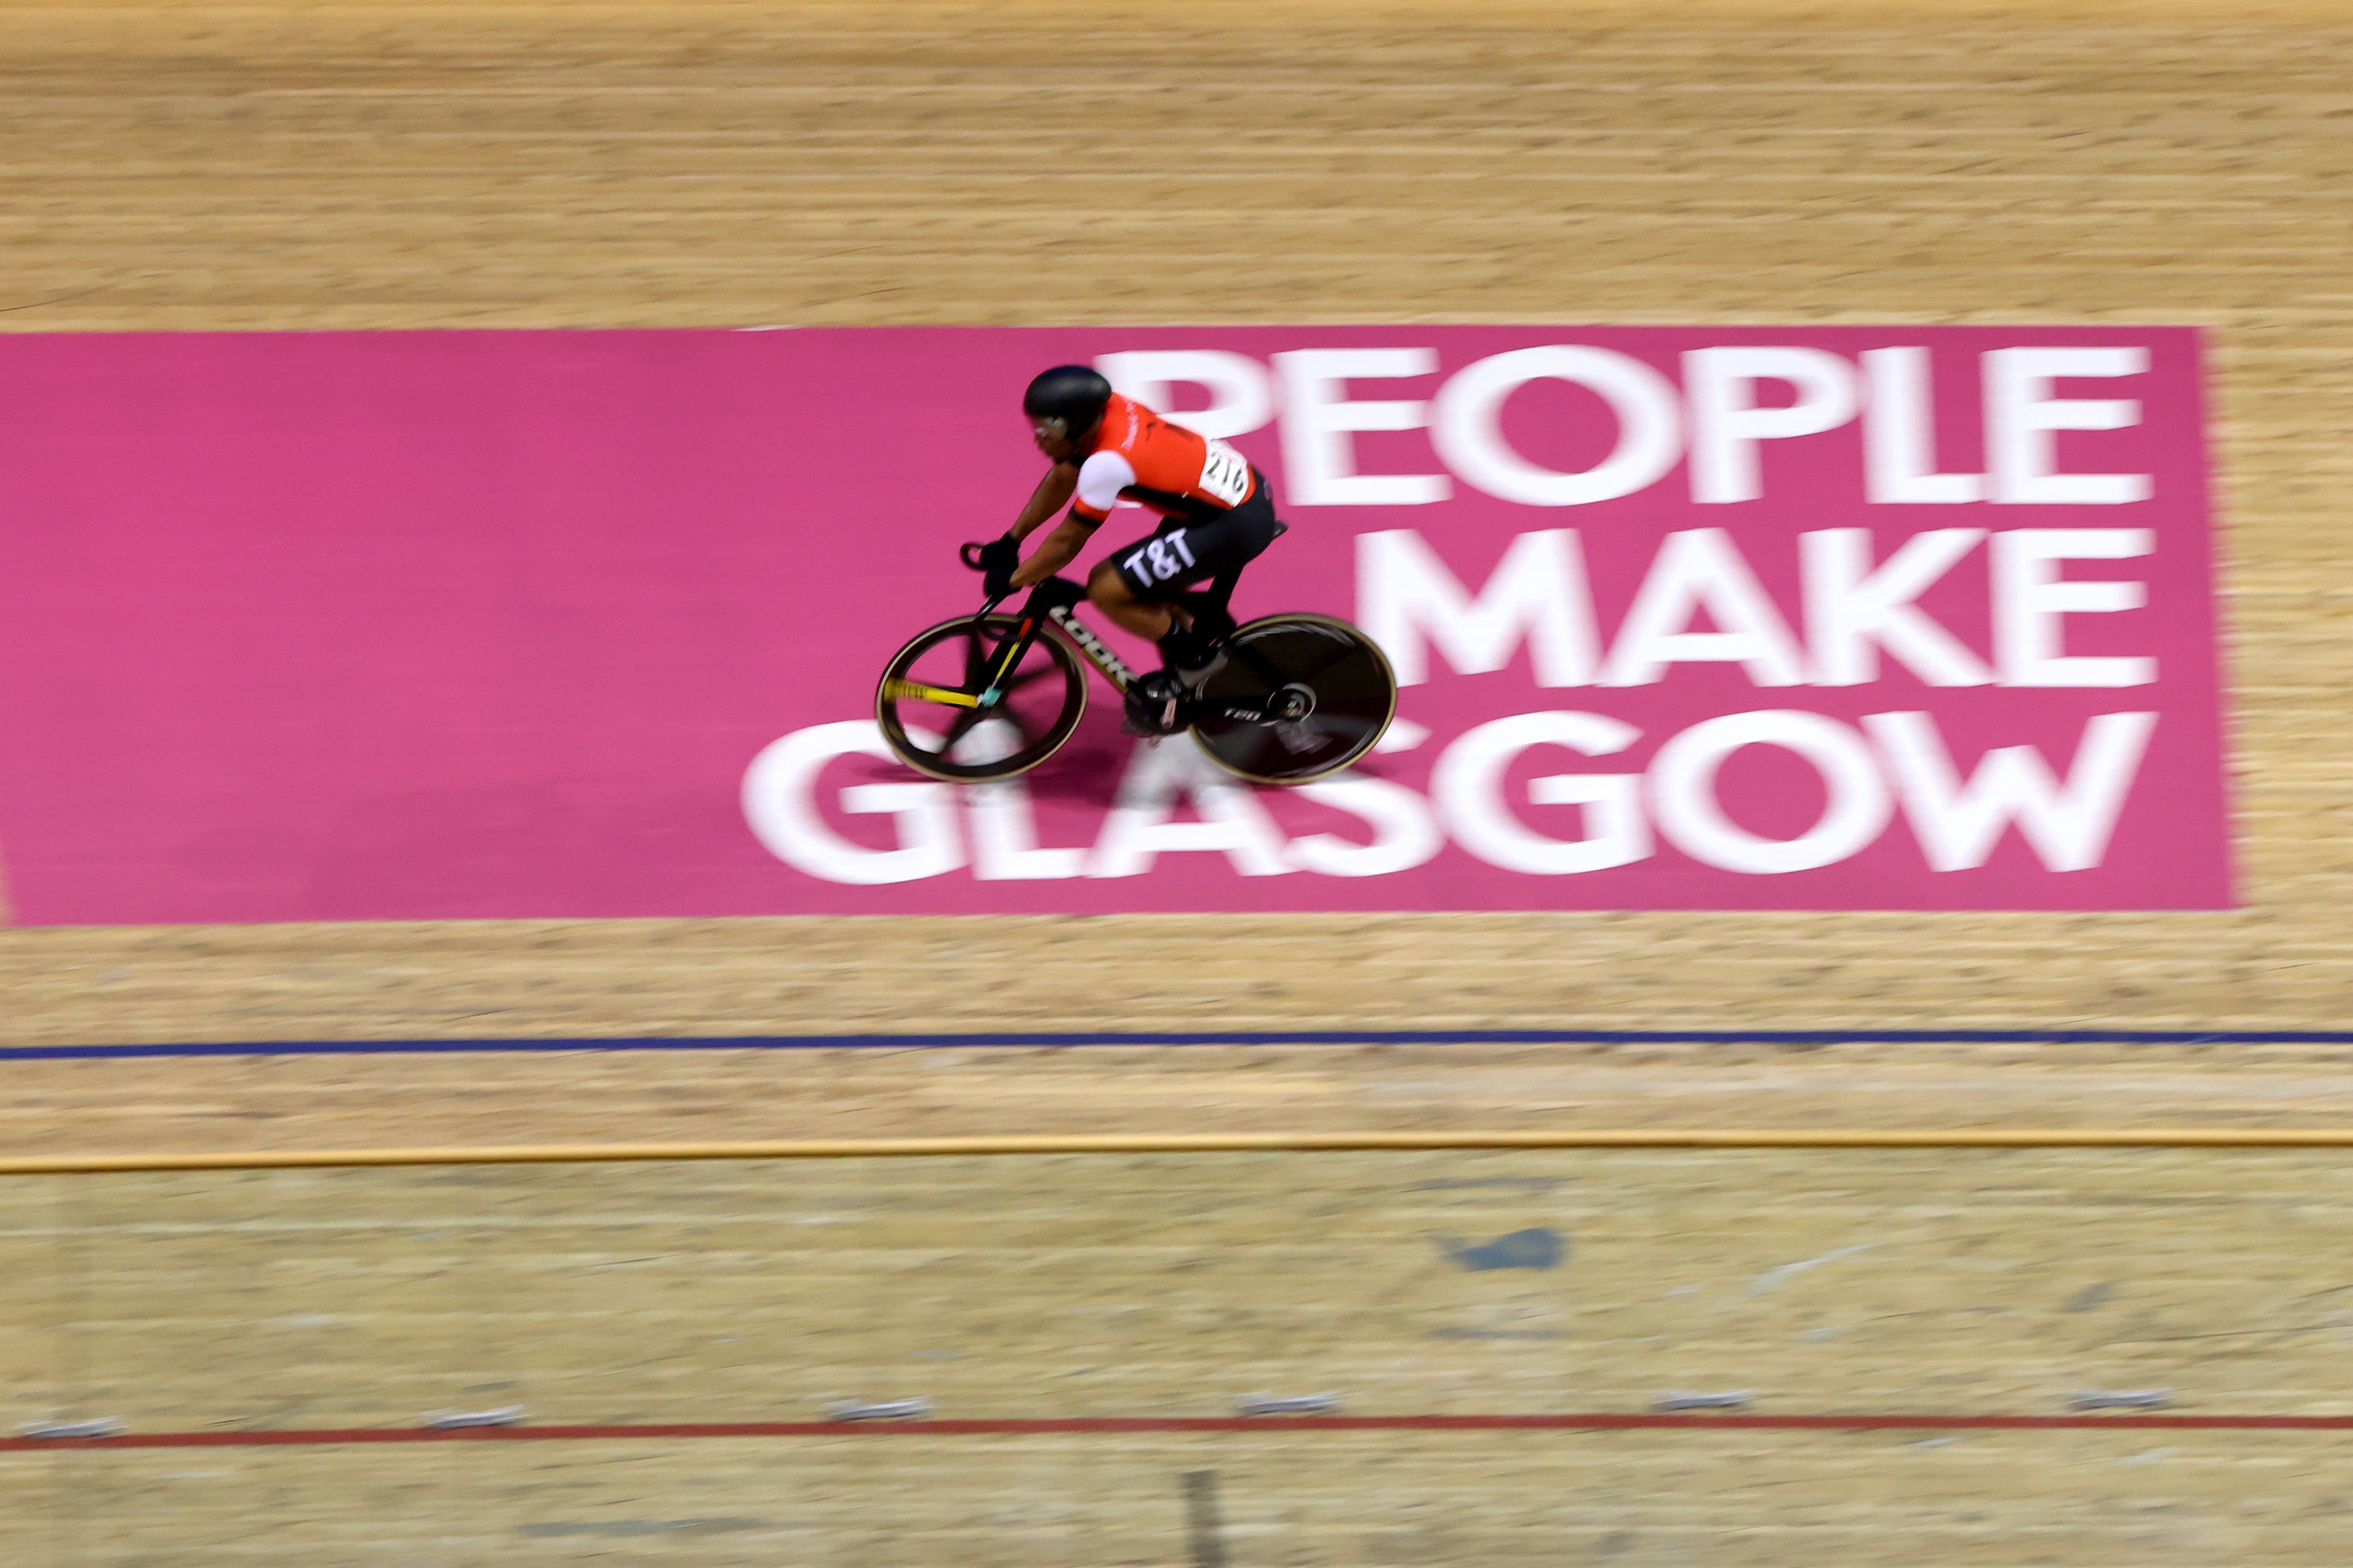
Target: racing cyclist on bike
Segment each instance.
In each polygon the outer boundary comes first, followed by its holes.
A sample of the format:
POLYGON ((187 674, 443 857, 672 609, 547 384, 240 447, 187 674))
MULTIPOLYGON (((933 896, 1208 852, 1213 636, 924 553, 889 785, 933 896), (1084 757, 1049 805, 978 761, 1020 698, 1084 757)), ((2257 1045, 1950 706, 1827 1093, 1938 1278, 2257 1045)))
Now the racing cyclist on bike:
POLYGON ((1127 729, 1147 736, 1173 732, 1182 700, 1223 662, 1218 647, 1234 626, 1224 607, 1241 569, 1282 532, 1266 479, 1230 447, 1170 422, 1140 403, 1116 394, 1103 376, 1087 366, 1063 364, 1040 373, 1028 386, 1023 402, 1036 445, 1052 464, 1005 536, 982 547, 978 556, 992 598, 1043 582, 1073 561, 1120 500, 1133 500, 1162 514, 1158 529, 1097 563, 1087 578, 1087 597, 1116 625, 1158 644, 1166 668, 1141 677, 1126 694, 1127 729), (1177 591, 1205 581, 1210 584, 1208 603, 1198 616, 1188 616, 1167 601, 1177 591), (1024 561, 1018 545, 1068 503, 1069 514, 1024 561))

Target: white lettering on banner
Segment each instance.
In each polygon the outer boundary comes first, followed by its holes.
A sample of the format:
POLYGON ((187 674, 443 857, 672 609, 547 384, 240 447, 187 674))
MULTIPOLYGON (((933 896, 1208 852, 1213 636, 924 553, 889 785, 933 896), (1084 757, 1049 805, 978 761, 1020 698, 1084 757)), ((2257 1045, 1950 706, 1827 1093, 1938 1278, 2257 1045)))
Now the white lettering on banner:
POLYGON ((1546 345, 1505 353, 1474 362, 1444 383, 1434 403, 1433 443, 1451 471, 1487 494, 1524 505, 1554 507, 1589 504, 1632 494, 1657 481, 1675 465, 1681 449, 1679 398, 1672 383, 1649 364, 1612 351, 1579 345, 1546 345), (1502 407, 1513 392, 1539 379, 1560 380, 1588 388, 1606 401, 1617 423, 1617 438, 1608 457, 1588 470, 1564 473, 1532 463, 1509 445, 1501 429, 1502 407))
POLYGON ((2063 378, 2115 378, 2144 374, 2149 367, 2147 349, 2132 347, 2031 347, 1991 351, 1983 357, 1989 459, 1994 501, 2013 504, 2126 504, 2147 500, 2152 492, 2152 476, 2142 474, 2064 474, 2057 471, 2052 432, 2062 430, 2115 430, 2138 424, 2141 409, 2138 401, 2061 399, 2050 395, 2052 382, 2063 378))
POLYGON ((1360 776, 1345 776, 1295 787, 1294 794, 1360 818, 1374 831, 1371 841, 1362 846, 1331 834, 1313 834, 1290 840, 1287 858, 1299 868, 1328 876, 1355 878, 1387 875, 1421 866, 1440 853, 1444 841, 1429 806, 1416 792, 1390 781, 1360 776))
POLYGON ((1089 876, 1119 879, 1147 873, 1161 852, 1223 852, 1239 874, 1253 877, 1282 874, 1293 868, 1284 857, 1284 837, 1254 794, 1233 776, 1218 769, 1187 737, 1163 745, 1136 747, 1097 843, 1089 876), (1179 823, 1170 818, 1179 799, 1188 799, 1201 820, 1179 823))
POLYGON ((1852 729, 1822 715, 1794 709, 1730 714, 1704 721, 1672 738, 1654 758, 1649 776, 1651 804, 1661 832, 1692 858, 1720 868, 1754 875, 1781 874, 1820 868, 1847 859, 1874 840, 1888 821, 1894 806, 1870 749, 1852 729), (1715 787, 1717 770, 1733 751, 1754 744, 1779 745, 1814 766, 1827 786, 1829 797, 1823 815, 1811 828, 1793 840, 1776 840, 1755 835, 1733 823, 1720 807, 1715 787))
POLYGON ((2060 472, 2053 433, 2126 429, 2141 422, 2137 400, 2057 398, 2052 384, 2066 379, 2114 379, 2147 374, 2150 354, 2142 345, 2021 347, 1989 351, 1979 357, 1987 474, 1937 470, 1929 350, 1915 345, 1862 350, 1856 360, 1799 345, 1720 345, 1683 355, 1683 387, 1641 359, 1593 345, 1559 343, 1517 349, 1472 361, 1441 384, 1431 399, 1355 399, 1347 384, 1435 375, 1440 360, 1430 347, 1311 349, 1273 354, 1271 370, 1248 355, 1203 349, 1106 353, 1094 362, 1118 391, 1165 411, 1180 385, 1207 388, 1210 406, 1167 416, 1211 438, 1234 438, 1279 419, 1287 501, 1297 506, 1430 505, 1451 495, 1449 473, 1484 493, 1527 507, 1582 506, 1639 493, 1666 477, 1683 457, 1688 422, 1692 497, 1710 505, 1755 500, 1764 495, 1759 444, 1832 431, 1862 415, 1863 494, 1871 504, 2125 504, 2150 498, 2149 474, 2060 472), (1512 394, 1537 380, 1561 381, 1590 390, 1608 405, 1617 430, 1609 456, 1584 471, 1562 472, 1531 461, 1503 436, 1502 413, 1512 394), (1352 435, 1426 429, 1447 473, 1360 474, 1352 435), (1759 381, 1778 381, 1795 389, 1794 403, 1765 405, 1756 398, 1759 381))
POLYGON ((1261 429, 1274 416, 1273 382, 1266 368, 1250 356, 1219 351, 1180 350, 1113 353, 1099 356, 1095 365, 1118 392, 1162 413, 1168 419, 1211 439, 1229 438, 1261 429), (1206 409, 1178 413, 1167 412, 1176 400, 1173 389, 1178 384, 1202 386, 1211 394, 1211 405, 1206 409))
POLYGON ((1875 570, 1871 567, 1871 531, 1856 528, 1811 531, 1799 535, 1807 637, 1812 657, 1813 684, 1832 687, 1865 684, 1879 679, 1878 649, 1883 647, 1918 679, 1932 686, 1955 687, 1989 684, 1994 678, 1990 668, 1913 603, 1985 536, 1983 529, 1942 529, 1916 533, 1875 570))
POLYGON ((2051 871, 2085 870, 2101 864, 2157 723, 2154 712, 2109 713, 2091 718, 2063 785, 2034 746, 1994 747, 1963 783, 1928 712, 1872 714, 1861 732, 1827 716, 1799 710, 1745 711, 1707 720, 1668 739, 1643 772, 1552 773, 1528 781, 1531 805, 1583 806, 1580 837, 1557 839, 1521 821, 1504 797, 1508 771, 1531 748, 1550 744, 1588 758, 1619 755, 1641 738, 1637 727, 1604 714, 1555 710, 1489 721, 1455 738, 1432 768, 1430 800, 1397 782, 1347 774, 1298 788, 1298 795, 1356 817, 1372 831, 1366 844, 1320 832, 1288 840, 1255 794, 1184 742, 1138 746, 1091 851, 1038 848, 1029 798, 1017 779, 965 787, 934 783, 851 784, 838 793, 839 810, 893 816, 898 847, 881 850, 849 842, 828 826, 816 799, 819 773, 839 757, 890 755, 871 721, 818 725, 786 736, 761 751, 744 777, 743 809, 757 839, 784 863, 827 882, 876 886, 945 875, 967 864, 956 828, 960 796, 973 847, 972 875, 981 880, 1145 876, 1164 853, 1219 852, 1244 877, 1298 871, 1350 879, 1390 875, 1429 863, 1449 837, 1478 860, 1518 874, 1573 875, 1631 864, 1655 854, 1651 826, 1699 863, 1744 875, 1779 875, 1839 863, 1879 840, 1898 801, 1932 871, 1966 871, 1981 866, 2012 824, 2051 871), (1722 763, 1742 746, 1778 745, 1806 761, 1823 778, 1829 803, 1816 824, 1787 841, 1748 833, 1725 815, 1715 786, 1722 763), (1187 800, 1201 820, 1171 819, 1187 800))
POLYGON ((1683 355, 1685 386, 1691 407, 1691 480, 1693 500, 1705 504, 1755 500, 1763 494, 1757 443, 1825 432, 1851 421, 1858 408, 1854 368, 1843 358, 1818 349, 1790 346, 1740 346, 1693 350, 1683 355), (1761 406, 1755 400, 1756 383, 1767 379, 1785 382, 1796 389, 1797 401, 1785 406, 1761 406))
POLYGON ((1929 350, 1908 346, 1867 350, 1859 356, 1866 375, 1863 423, 1867 500, 1873 504, 1957 504, 1981 500, 1985 489, 1982 475, 1936 472, 1929 350))
POLYGON ((2146 606, 2147 584, 2134 580, 2064 581, 2059 575, 2059 563, 2069 560, 2120 560, 2149 555, 2154 550, 2154 532, 2145 529, 2009 530, 1993 536, 1992 581, 1996 659, 2003 686, 2115 688, 2149 684, 2157 679, 2157 660, 2147 657, 2063 657, 2061 617, 2066 614, 2118 613, 2146 606))
POLYGON ((1713 528, 1669 532, 1629 611, 1601 676, 1601 685, 1621 688, 1660 681, 1668 665, 1683 662, 1740 662, 1757 687, 1801 685, 1804 676, 1797 645, 1771 599, 1766 595, 1725 530, 1713 528), (1688 631, 1694 612, 1704 609, 1720 629, 1714 632, 1688 631))
POLYGON ((1431 776, 1431 795, 1455 839, 1478 858, 1505 869, 1537 875, 1572 874, 1629 864, 1649 857, 1653 850, 1637 795, 1638 774, 1555 774, 1531 779, 1528 788, 1532 804, 1583 805, 1584 837, 1560 840, 1532 831, 1512 813, 1502 794, 1505 771, 1523 752, 1538 744, 1558 745, 1587 756, 1616 755, 1639 739, 1641 731, 1620 721, 1585 712, 1550 711, 1518 715, 1480 725, 1462 735, 1443 753, 1431 776))
MULTIPOLYGON (((2152 552, 2150 530, 2010 530, 1993 534, 1989 585, 1996 657, 1991 666, 1914 604, 1987 535, 1981 529, 1925 530, 1873 568, 1867 529, 1807 530, 1798 539, 1810 665, 1788 626, 1725 530, 1705 529, 1667 533, 1597 675, 1601 686, 1651 685, 1674 663, 1741 662, 1757 686, 1853 686, 1881 679, 1881 649, 1926 684, 2104 688, 2147 684, 2157 679, 2156 660, 2146 657, 2065 655, 2061 616, 2135 610, 2147 605, 2147 584, 2136 580, 2066 581, 2059 574, 2064 560, 2126 560, 2152 552), (1703 610, 1718 630, 1687 629, 1703 610)), ((1506 668, 1523 642, 1540 687, 1595 684, 1599 631, 1577 531, 1548 530, 1518 535, 1474 598, 1416 530, 1383 530, 1357 535, 1357 619, 1388 654, 1402 687, 1427 682, 1432 647, 1456 674, 1484 674, 1506 668)))
MULTIPOLYGON (((2070 904, 2138 898, 2150 879, 2048 880, 2198 834, 2210 795, 2164 792, 2211 752, 2211 691, 2194 644, 2204 633, 2194 486, 2134 510, 2195 456, 2159 448, 2191 374, 2179 332, 2143 346, 2029 346, 1902 328, 1814 345, 1603 334, 1621 348, 1550 342, 1453 361, 1430 347, 1295 347, 1251 355, 1194 348, 1111 353, 1095 361, 1120 391, 1163 409, 1208 439, 1200 486, 1229 501, 1262 467, 1280 447, 1283 508, 1442 506, 1356 525, 1354 616, 1387 651, 1409 710, 1363 767, 1282 793, 1224 773, 1185 738, 1124 752, 1092 791, 1014 779, 956 786, 869 765, 890 755, 871 721, 812 725, 760 751, 742 782, 750 830, 786 868, 828 882, 881 887, 947 877, 959 891, 924 906, 1067 905, 1080 878, 1106 880, 1077 905, 1233 907, 1241 878, 1293 877, 1280 902, 1362 902, 1310 879, 1348 879, 1377 903, 1466 898, 1485 906, 1725 899, 1722 908, 1874 897, 1873 884, 1901 902, 2070 904), (1496 878, 1601 876, 1548 890, 1496 878), (1798 876, 1783 893, 1731 879, 1798 876), (1614 711, 1514 710, 1577 700, 1614 711), (1766 779, 1798 778, 1794 804, 1766 779), (2054 701, 2054 688, 2112 695, 2054 701)), ((1128 546, 1136 572, 1175 582, 1207 560, 1188 529, 1128 546)), ((988 717, 961 743, 960 759, 1003 756, 1014 734, 988 717)), ((1314 604, 1329 556, 1286 556, 1314 604)), ((830 908, 908 906, 888 892, 830 908)), ((1510 340, 1458 333, 1444 353, 1510 340)))
MULTIPOLYGON (((965 790, 967 819, 972 842, 974 876, 980 880, 1066 879, 1084 874, 1085 849, 1039 847, 1033 809, 1027 784, 1018 777, 969 786, 965 790)), ((976 726, 951 752, 952 759, 964 764, 998 761, 1019 750, 1024 742, 1017 726, 1003 717, 993 717, 976 726)))
POLYGON ((839 799, 846 814, 887 814, 895 817, 900 847, 888 851, 870 849, 842 837, 827 826, 815 802, 815 784, 824 766, 841 757, 859 755, 896 762, 871 720, 822 724, 788 734, 765 748, 749 766, 742 787, 742 805, 748 824, 764 847, 786 863, 823 880, 853 885, 880 885, 923 879, 957 868, 965 862, 956 834, 952 787, 939 783, 867 784, 844 788, 839 799))
POLYGON ((1350 435, 1356 432, 1405 431, 1427 427, 1429 405, 1419 400, 1363 401, 1347 397, 1347 381, 1413 378, 1435 374, 1440 363, 1434 349, 1309 349, 1272 356, 1284 390, 1282 436, 1287 501, 1296 506, 1414 505, 1444 501, 1452 492, 1443 474, 1368 475, 1357 473, 1350 435))
POLYGON ((1598 639, 1577 535, 1567 530, 1551 530, 1518 534, 1474 600, 1415 530, 1387 530, 1358 535, 1356 568, 1358 622, 1388 656, 1400 686, 1421 684, 1429 679, 1426 641, 1438 643, 1452 670, 1468 674, 1505 669, 1521 641, 1527 643, 1536 684, 1548 688, 1590 685, 1599 658, 1598 639))
POLYGON ((2099 865, 2158 717, 2155 712, 2111 712, 2090 719, 2063 789, 2037 749, 2026 745, 1990 749, 1963 786, 1929 713, 1911 711, 1867 715, 1862 721, 1886 757, 1915 837, 1932 870, 1949 871, 1982 867, 2008 825, 2014 822, 2048 870, 2084 870, 2099 865))

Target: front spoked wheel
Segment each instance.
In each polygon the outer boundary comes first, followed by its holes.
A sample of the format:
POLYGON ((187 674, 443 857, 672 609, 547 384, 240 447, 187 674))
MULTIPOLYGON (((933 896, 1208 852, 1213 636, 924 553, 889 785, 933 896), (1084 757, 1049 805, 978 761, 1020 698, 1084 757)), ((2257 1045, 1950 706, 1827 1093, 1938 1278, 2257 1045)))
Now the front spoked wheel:
POLYGON ((1005 778, 1038 765, 1067 742, 1083 715, 1086 698, 1083 674, 1075 655, 1058 637, 1039 632, 1023 650, 1012 670, 995 681, 996 699, 983 706, 996 666, 1018 633, 1019 622, 1009 615, 945 621, 914 637, 890 662, 878 687, 875 711, 883 737, 902 762, 933 778, 965 783, 1005 778))
POLYGON ((1240 626, 1223 645, 1228 662, 1205 683, 1196 701, 1193 729, 1201 746, 1220 766, 1252 782, 1290 784, 1308 782, 1349 765, 1376 745, 1394 717, 1398 691, 1393 672, 1377 645, 1349 623, 1327 616, 1296 614, 1264 617, 1240 626))

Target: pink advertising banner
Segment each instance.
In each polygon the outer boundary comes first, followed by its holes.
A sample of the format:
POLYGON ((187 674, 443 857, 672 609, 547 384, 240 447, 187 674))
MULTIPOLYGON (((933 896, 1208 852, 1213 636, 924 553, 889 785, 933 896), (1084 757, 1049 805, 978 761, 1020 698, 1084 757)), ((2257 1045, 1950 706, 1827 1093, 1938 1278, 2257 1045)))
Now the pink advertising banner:
MULTIPOLYGON (((38 923, 1015 911, 1620 909, 2155 910, 2232 902, 2199 338, 2175 328, 1359 327, 0 336, 0 857, 13 920, 38 923), (1001 531, 1041 473, 1017 399, 1036 369, 1072 360, 1238 448, 1270 477, 1289 531, 1243 577, 1236 611, 1315 610, 1353 618, 1384 645, 1401 679, 1399 719, 1384 747, 1345 776, 1287 792, 1220 775, 1187 740, 1148 746, 1122 735, 1105 688, 1071 745, 1019 782, 966 789, 923 780, 888 759, 871 718, 875 677, 907 636, 977 604, 955 547, 1001 531)), ((1149 530, 1149 514, 1124 508, 1082 563, 1149 530)))

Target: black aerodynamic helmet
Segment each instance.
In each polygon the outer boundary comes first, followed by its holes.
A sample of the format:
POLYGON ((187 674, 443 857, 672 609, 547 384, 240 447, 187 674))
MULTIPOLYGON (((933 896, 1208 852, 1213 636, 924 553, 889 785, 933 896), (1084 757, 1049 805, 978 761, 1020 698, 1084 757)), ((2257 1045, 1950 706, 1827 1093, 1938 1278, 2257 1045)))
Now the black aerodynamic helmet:
POLYGON ((1101 419, 1113 389, 1108 380, 1091 367, 1072 364, 1052 367, 1037 375, 1029 384, 1023 398, 1024 411, 1032 421, 1049 433, 1067 439, 1084 435, 1101 419))

